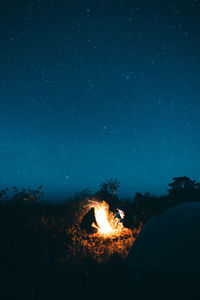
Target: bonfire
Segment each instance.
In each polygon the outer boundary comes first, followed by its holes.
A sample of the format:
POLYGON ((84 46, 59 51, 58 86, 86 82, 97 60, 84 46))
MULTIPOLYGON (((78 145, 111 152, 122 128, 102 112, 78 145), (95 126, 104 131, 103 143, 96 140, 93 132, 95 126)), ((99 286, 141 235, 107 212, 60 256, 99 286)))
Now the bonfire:
POLYGON ((121 235, 122 231, 124 228, 123 224, 119 221, 124 218, 124 213, 122 210, 118 209, 118 214, 114 215, 113 213, 109 211, 109 206, 105 201, 99 202, 98 202, 94 200, 88 200, 89 204, 88 203, 89 208, 90 208, 94 207, 95 217, 97 225, 96 226, 93 222, 92 226, 98 230, 97 234, 101 236, 108 237, 121 235))
POLYGON ((88 198, 87 204, 82 207, 84 215, 89 212, 93 207, 94 211, 94 215, 95 223, 91 223, 92 227, 96 229, 93 233, 89 234, 79 228, 81 227, 75 224, 70 228, 69 233, 71 236, 71 242, 68 246, 68 259, 77 263, 84 264, 89 260, 95 261, 99 263, 109 261, 110 257, 116 254, 123 259, 127 257, 129 250, 133 243, 140 229, 136 229, 132 230, 124 226, 122 221, 125 215, 123 211, 119 209, 117 214, 115 214, 109 210, 109 205, 104 201, 98 201, 95 199, 89 200, 88 198))

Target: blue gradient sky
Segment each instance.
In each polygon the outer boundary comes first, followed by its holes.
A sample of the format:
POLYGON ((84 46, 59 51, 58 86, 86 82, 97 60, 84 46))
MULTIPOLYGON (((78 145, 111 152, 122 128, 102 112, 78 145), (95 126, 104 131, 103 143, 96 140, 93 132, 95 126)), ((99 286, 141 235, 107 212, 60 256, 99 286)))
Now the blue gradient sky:
POLYGON ((133 197, 136 191, 144 192, 149 191, 155 194, 164 194, 173 177, 186 175, 200 181, 200 17, 200 1, 116 1, 75 1, 41 1, 2 1, 0 5, 0 57, 1 61, 0 76, 0 187, 13 186, 34 188, 43 183, 46 195, 54 194, 65 195, 89 188, 93 191, 97 190, 102 182, 110 178, 118 178, 121 183, 119 195, 133 197))

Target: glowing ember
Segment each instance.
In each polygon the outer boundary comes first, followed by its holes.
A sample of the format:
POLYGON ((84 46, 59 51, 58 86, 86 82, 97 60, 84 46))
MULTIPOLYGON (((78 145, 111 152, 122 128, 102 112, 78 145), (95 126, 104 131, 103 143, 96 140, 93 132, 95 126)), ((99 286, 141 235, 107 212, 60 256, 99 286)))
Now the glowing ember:
MULTIPOLYGON (((97 228, 99 233, 105 235, 112 234, 116 235, 119 234, 123 227, 123 224, 118 221, 120 221, 119 218, 117 223, 116 220, 113 214, 114 213, 109 212, 109 206, 105 201, 99 202, 91 200, 89 200, 90 204, 89 206, 94 208, 96 221, 98 225, 98 228, 93 222, 93 227, 97 228)), ((120 216, 121 216, 123 215, 122 219, 124 217, 124 212, 120 210, 117 210, 120 212, 120 216)))

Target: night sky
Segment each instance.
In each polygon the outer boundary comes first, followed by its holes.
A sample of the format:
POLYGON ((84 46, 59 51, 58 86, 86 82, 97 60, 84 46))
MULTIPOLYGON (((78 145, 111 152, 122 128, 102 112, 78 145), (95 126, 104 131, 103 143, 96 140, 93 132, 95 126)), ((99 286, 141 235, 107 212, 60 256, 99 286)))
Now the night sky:
POLYGON ((200 0, 179 1, 165 0, 161 1, 75 0, 23 0, 17 1, 1 0, 0 7, 0 178, 1 188, 14 186, 35 188, 43 184, 46 195, 58 195, 63 196, 89 188, 95 192, 101 183, 110 178, 118 178, 121 183, 119 195, 134 197, 135 192, 150 192, 158 195, 166 193, 168 183, 176 176, 188 176, 192 179, 200 181, 200 15, 200 0))

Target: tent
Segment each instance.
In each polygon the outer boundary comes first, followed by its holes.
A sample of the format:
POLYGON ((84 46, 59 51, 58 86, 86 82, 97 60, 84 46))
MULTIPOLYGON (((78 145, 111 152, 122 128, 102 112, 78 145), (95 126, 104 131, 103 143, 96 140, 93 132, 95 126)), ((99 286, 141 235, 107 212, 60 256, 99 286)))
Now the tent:
POLYGON ((170 271, 200 273, 200 203, 193 202, 179 205, 169 209, 160 215, 152 217, 143 228, 139 234, 129 253, 127 260, 127 265, 132 268, 139 270, 163 270, 170 271))
POLYGON ((190 203, 179 205, 169 209, 160 215, 152 217, 144 226, 135 241, 130 251, 126 261, 124 274, 126 274, 125 283, 126 281, 125 289, 127 294, 134 294, 134 298, 142 300, 145 299, 172 299, 200 299, 200 290, 199 286, 200 278, 200 203, 190 203))

